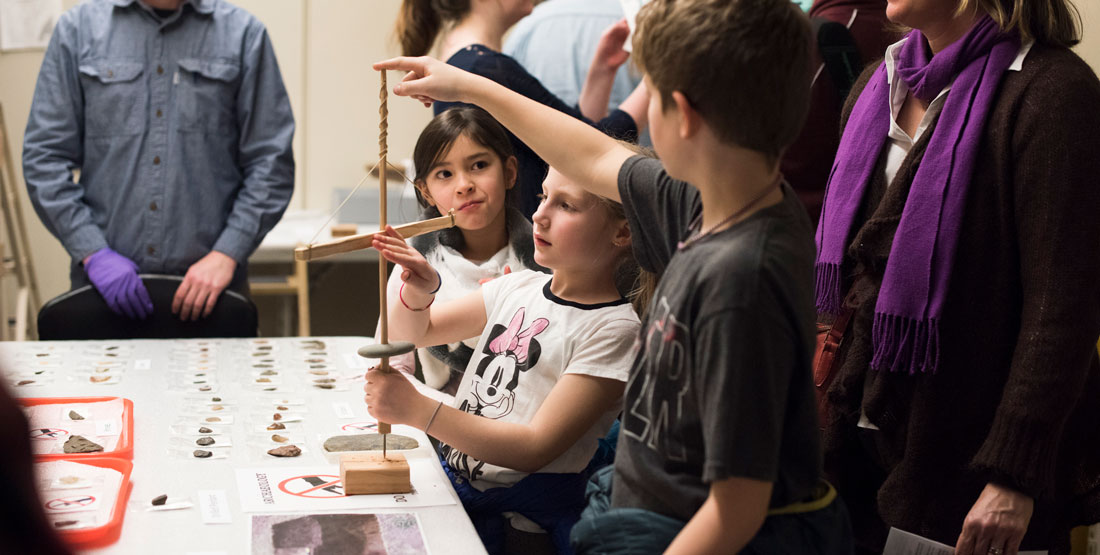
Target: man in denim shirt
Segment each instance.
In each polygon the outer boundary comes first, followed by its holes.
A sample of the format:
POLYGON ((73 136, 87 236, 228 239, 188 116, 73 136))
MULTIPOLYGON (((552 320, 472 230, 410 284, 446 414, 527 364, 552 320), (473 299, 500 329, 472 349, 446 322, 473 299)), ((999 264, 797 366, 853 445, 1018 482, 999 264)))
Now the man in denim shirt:
POLYGON ((136 272, 185 275, 171 307, 185 321, 208 315, 225 287, 247 292, 247 259, 284 212, 293 191, 294 165, 291 144, 295 122, 266 28, 251 14, 220 0, 88 0, 67 12, 59 19, 40 71, 24 141, 24 173, 31 201, 46 227, 59 238, 73 260, 70 275, 73 288, 92 283, 116 312, 140 319, 149 315, 153 306, 136 272))

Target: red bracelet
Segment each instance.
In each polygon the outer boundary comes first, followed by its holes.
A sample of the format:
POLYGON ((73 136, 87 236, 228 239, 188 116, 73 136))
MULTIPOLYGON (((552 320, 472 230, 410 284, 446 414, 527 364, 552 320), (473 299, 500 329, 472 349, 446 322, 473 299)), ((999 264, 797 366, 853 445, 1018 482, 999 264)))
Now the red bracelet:
POLYGON ((407 309, 414 312, 419 312, 427 310, 434 302, 435 298, 434 295, 430 302, 425 306, 421 308, 413 308, 408 305, 403 298, 403 292, 406 282, 402 282, 402 283, 399 289, 399 299, 403 306, 407 309))

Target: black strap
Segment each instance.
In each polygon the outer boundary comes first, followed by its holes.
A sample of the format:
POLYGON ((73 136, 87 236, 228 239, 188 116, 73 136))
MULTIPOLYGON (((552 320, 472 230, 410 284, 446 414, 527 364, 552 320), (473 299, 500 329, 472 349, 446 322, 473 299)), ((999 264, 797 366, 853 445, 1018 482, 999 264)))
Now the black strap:
POLYGON ((820 56, 824 64, 825 70, 838 93, 838 98, 842 104, 847 97, 862 68, 862 59, 851 32, 845 25, 834 21, 819 17, 813 17, 811 21, 816 44, 820 56))

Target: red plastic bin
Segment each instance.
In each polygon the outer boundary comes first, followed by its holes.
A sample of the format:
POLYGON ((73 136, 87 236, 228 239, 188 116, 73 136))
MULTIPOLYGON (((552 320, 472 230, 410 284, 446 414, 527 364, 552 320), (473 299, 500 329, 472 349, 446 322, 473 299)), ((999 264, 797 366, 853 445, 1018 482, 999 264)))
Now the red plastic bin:
MULTIPOLYGON (((39 461, 60 460, 69 460, 75 462, 80 462, 107 457, 133 460, 133 401, 122 397, 123 405, 121 431, 119 441, 115 450, 91 453, 61 453, 36 455, 35 459, 39 461)), ((58 397, 56 398, 21 398, 17 400, 25 406, 56 404, 72 404, 101 402, 119 399, 119 397, 58 397)))
MULTIPOLYGON (((58 530, 59 535, 70 547, 80 550, 102 547, 112 544, 120 537, 123 519, 125 514, 129 495, 131 491, 131 484, 130 480, 133 464, 130 460, 113 457, 101 456, 93 459, 79 460, 65 459, 71 462, 116 470, 122 474, 122 479, 116 500, 107 523, 97 527, 74 530, 58 530)), ((43 463, 56 461, 52 459, 38 461, 43 463)))

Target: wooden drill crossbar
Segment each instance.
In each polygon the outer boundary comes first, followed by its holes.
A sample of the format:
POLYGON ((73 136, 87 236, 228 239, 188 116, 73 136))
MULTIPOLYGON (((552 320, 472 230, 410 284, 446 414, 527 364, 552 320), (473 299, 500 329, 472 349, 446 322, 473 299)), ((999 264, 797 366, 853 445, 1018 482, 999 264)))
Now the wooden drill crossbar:
MULTIPOLYGON (((328 242, 297 247, 294 253, 296 260, 308 261, 337 254, 370 248, 375 235, 384 231, 371 232, 355 235, 328 242)), ((446 215, 439 217, 398 226, 394 228, 403 238, 407 239, 419 235, 455 226, 453 211, 446 215)))

